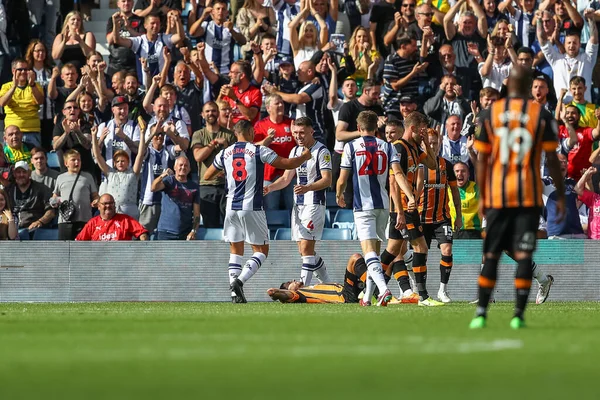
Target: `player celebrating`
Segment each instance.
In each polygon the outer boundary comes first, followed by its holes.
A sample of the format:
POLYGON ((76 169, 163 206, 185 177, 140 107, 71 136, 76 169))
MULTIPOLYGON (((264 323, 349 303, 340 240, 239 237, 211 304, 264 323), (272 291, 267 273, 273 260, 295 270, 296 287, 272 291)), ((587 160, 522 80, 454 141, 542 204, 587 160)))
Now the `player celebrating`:
MULTIPOLYGON (((358 114, 357 125, 361 137, 345 144, 342 157, 340 174, 336 187, 336 199, 339 206, 345 208, 346 204, 343 196, 351 170, 353 177, 353 205, 355 222, 361 246, 368 269, 368 276, 364 299, 360 301, 362 305, 368 306, 374 291, 373 284, 377 285, 380 294, 377 300, 377 306, 386 306, 392 295, 386 284, 379 255, 381 243, 385 238, 385 227, 387 223, 389 203, 388 195, 385 188, 390 164, 394 170, 400 172, 398 155, 391 144, 375 137, 378 128, 377 123, 378 119, 377 114, 371 111, 364 111, 358 114)), ((414 198, 412 204, 414 208, 414 198)))
POLYGON ((515 280, 516 294, 515 314, 509 325, 514 329, 524 328, 524 315, 532 279, 532 256, 536 246, 536 236, 542 201, 542 184, 539 167, 542 150, 546 153, 549 170, 557 188, 557 213, 560 219, 565 217, 565 194, 556 149, 558 145, 556 124, 549 112, 528 98, 528 89, 531 85, 531 72, 516 66, 511 71, 508 82, 508 97, 495 102, 490 109, 483 111, 483 126, 475 142, 479 155, 476 174, 487 224, 483 248, 485 260, 479 279, 479 300, 475 318, 471 321, 470 328, 476 329, 485 327, 489 300, 496 282, 498 262, 503 250, 511 251, 518 264, 515 280))
POLYGON ((240 120, 235 124, 233 129, 237 139, 236 143, 220 151, 215 158, 212 165, 205 171, 204 180, 211 180, 220 171, 224 170, 227 183, 227 200, 226 213, 224 221, 224 239, 230 243, 229 275, 232 294, 232 301, 238 303, 246 303, 243 286, 257 271, 265 260, 268 254, 269 232, 263 207, 263 171, 265 162, 279 169, 295 169, 311 157, 311 152, 307 148, 300 156, 294 159, 281 158, 269 148, 252 144, 254 136, 254 131, 251 123, 246 120, 240 120), (245 241, 251 245, 254 253, 242 268, 245 241))
MULTIPOLYGON (((427 262, 428 247, 423 234, 419 212, 414 202, 417 197, 417 175, 420 162, 429 169, 437 169, 438 165, 435 154, 430 148, 428 132, 428 119, 422 114, 414 111, 404 119, 405 130, 401 139, 395 142, 394 146, 399 155, 400 162, 398 172, 394 169, 395 180, 390 180, 391 187, 397 183, 401 192, 400 200, 393 200, 393 209, 398 211, 390 214, 390 226, 389 237, 396 241, 409 240, 413 250, 413 268, 419 297, 418 306, 440 306, 444 304, 429 297, 426 287, 427 262)), ((387 249, 381 257, 389 259, 394 258, 393 271, 399 282, 402 292, 402 297, 408 299, 414 297, 410 286, 406 265, 401 255, 390 253, 387 249)), ((394 193, 399 188, 392 188, 390 192, 394 193)))
POLYGON ((448 188, 450 188, 453 203, 457 213, 454 229, 459 230, 462 226, 462 221, 460 196, 457 185, 457 180, 451 163, 439 156, 439 136, 437 130, 429 128, 428 135, 431 152, 436 155, 436 169, 427 169, 424 165, 419 165, 417 184, 417 193, 421 193, 419 201, 419 210, 425 241, 429 249, 433 237, 435 237, 441 252, 440 269, 441 276, 438 294, 438 299, 444 303, 450 303, 451 299, 448 295, 446 287, 448 283, 453 263, 452 250, 453 233, 449 207, 448 188))
POLYGON ((322 282, 330 282, 326 268, 322 259, 315 253, 315 241, 321 239, 325 222, 325 189, 331 185, 331 156, 325 145, 314 139, 311 119, 307 117, 301 117, 294 121, 291 126, 293 136, 297 143, 290 153, 290 158, 300 157, 304 149, 309 149, 311 153, 311 159, 305 162, 294 170, 288 170, 271 185, 267 186, 264 190, 265 194, 288 187, 295 175, 298 183, 294 188, 294 199, 295 203, 292 214, 292 240, 297 241, 302 260, 301 278, 304 285, 309 287, 313 273, 322 282))
POLYGON ((301 282, 295 281, 284 282, 279 289, 271 288, 266 293, 274 300, 278 300, 283 303, 359 303, 358 297, 364 288, 364 283, 366 279, 367 267, 364 258, 359 254, 353 254, 348 261, 344 279, 344 284, 342 285, 336 283, 320 284, 308 287, 301 282))

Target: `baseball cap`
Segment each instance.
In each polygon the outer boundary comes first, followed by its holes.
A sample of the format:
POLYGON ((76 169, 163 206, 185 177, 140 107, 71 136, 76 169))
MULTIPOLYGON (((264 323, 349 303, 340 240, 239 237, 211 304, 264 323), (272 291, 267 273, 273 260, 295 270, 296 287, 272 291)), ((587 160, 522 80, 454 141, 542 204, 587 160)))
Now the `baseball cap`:
POLYGON ((410 96, 406 95, 404 95, 400 97, 399 102, 402 103, 415 103, 414 99, 410 96))
POLYGON ((19 168, 21 168, 27 171, 29 171, 30 170, 29 165, 26 161, 19 161, 15 163, 15 170, 19 168))
POLYGON ((112 99, 111 106, 112 107, 122 104, 125 104, 129 102, 125 96, 117 96, 112 99))
POLYGON ((281 56, 279 59, 279 65, 289 64, 293 64, 293 61, 291 57, 287 56, 281 56))

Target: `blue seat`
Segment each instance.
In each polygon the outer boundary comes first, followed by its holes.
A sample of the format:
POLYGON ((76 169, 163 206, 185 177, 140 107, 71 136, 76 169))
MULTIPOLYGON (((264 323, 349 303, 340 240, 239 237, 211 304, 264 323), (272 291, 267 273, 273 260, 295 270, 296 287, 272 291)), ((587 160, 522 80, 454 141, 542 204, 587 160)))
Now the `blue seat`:
POLYGON ((223 230, 218 228, 199 228, 196 234, 196 238, 199 240, 223 240, 223 230))
POLYGON ((349 229, 340 229, 326 228, 323 232, 322 240, 352 240, 352 231, 349 229))
POLYGON ((58 240, 58 229, 47 229, 41 228, 34 231, 33 241, 34 240, 46 241, 51 240, 58 240))
POLYGON ((329 208, 339 208, 336 201, 336 193, 332 191, 327 191, 326 194, 326 207, 329 208))
POLYGON ((336 212, 333 223, 340 222, 346 222, 353 223, 354 221, 354 215, 352 210, 346 209, 341 209, 336 212))
POLYGON ((269 227, 269 229, 290 228, 291 224, 290 217, 290 210, 269 210, 265 212, 266 214, 267 223, 269 227))
POLYGON ((278 228, 275 234, 274 240, 291 240, 291 229, 289 228, 278 228))
POLYGON ((59 158, 56 152, 52 151, 48 153, 47 154, 47 164, 49 168, 60 170, 60 163, 59 158))
POLYGON ((331 211, 327 209, 325 211, 325 222, 324 227, 327 228, 331 228, 331 222, 332 224, 331 217, 331 211))

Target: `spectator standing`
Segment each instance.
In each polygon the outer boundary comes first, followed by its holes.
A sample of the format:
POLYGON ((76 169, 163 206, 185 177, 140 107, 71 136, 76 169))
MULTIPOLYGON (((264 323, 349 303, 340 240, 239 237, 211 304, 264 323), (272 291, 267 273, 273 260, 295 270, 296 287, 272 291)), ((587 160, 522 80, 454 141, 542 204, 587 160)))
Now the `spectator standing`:
POLYGON ((190 115, 192 132, 199 130, 202 126, 202 121, 201 117, 202 109, 203 79, 203 75, 196 62, 191 61, 190 53, 187 47, 181 47, 180 51, 183 56, 183 60, 177 63, 175 67, 173 85, 177 92, 177 101, 179 106, 185 106, 190 115), (195 77, 192 80, 192 71, 195 77))
MULTIPOLYGON (((558 137, 562 145, 562 150, 568 154, 568 166, 567 175, 577 182, 580 178, 584 171, 588 169, 591 165, 589 160, 593 150, 593 146, 600 138, 600 121, 595 128, 585 128, 579 127, 579 122, 581 114, 578 107, 571 104, 564 107, 564 112, 559 115, 564 124, 559 127, 558 137)), ((598 118, 600 113, 595 116, 598 118)))
POLYGON ((452 115, 447 118, 445 126, 446 133, 443 137, 440 155, 452 164, 454 164, 460 161, 474 167, 476 163, 477 155, 473 148, 474 140, 474 136, 462 136, 461 133, 463 124, 461 118, 457 115, 452 115))
MULTIPOLYGON (((277 35, 277 20, 275 14, 275 10, 271 7, 267 7, 259 0, 245 0, 235 19, 238 29, 247 41, 253 41, 257 43, 261 43, 263 36, 267 33, 273 35, 277 35)), ((242 52, 251 51, 248 43, 242 47, 242 52)))
POLYGON ((385 0, 374 4, 370 13, 369 26, 371 39, 371 43, 376 44, 376 47, 384 59, 390 54, 389 48, 385 45, 384 40, 385 33, 389 31, 390 24, 394 22, 396 14, 400 12, 400 1, 396 0, 385 0))
POLYGON ((57 86, 56 81, 59 75, 57 69, 53 69, 50 83, 48 89, 49 95, 52 100, 54 100, 55 115, 60 110, 62 111, 67 98, 75 91, 78 86, 77 81, 79 77, 77 68, 72 64, 69 63, 64 65, 60 69, 60 76, 63 86, 57 86))
MULTIPOLYGON (((360 26, 355 29, 349 42, 349 55, 352 59, 357 70, 349 77, 355 80, 358 90, 358 94, 362 93, 362 84, 369 76, 369 71, 374 69, 376 71, 382 61, 381 55, 376 49, 374 44, 370 42, 370 38, 368 30, 361 26, 360 26), (375 64, 374 68, 371 64, 375 64)), ((373 77, 376 73, 372 73, 373 77)))
POLYGON ((152 182, 151 192, 162 192, 161 211, 158 223, 158 240, 195 240, 197 230, 200 220, 200 189, 198 183, 188 180, 187 176, 190 170, 189 161, 185 156, 181 156, 176 159, 174 168, 175 172, 169 169, 164 172, 152 182))
MULTIPOLYGON (((109 56, 109 65, 107 70, 107 74, 112 77, 116 72, 125 70, 129 73, 136 73, 138 61, 134 52, 129 48, 117 45, 113 32, 113 16, 107 21, 106 36, 106 40, 108 44, 109 56)), ((140 36, 144 33, 144 19, 133 12, 133 0, 117 0, 117 6, 119 9, 116 18, 121 20, 119 36, 125 38, 140 36)))
POLYGON ((291 22, 300 11, 300 4, 295 0, 273 0, 273 7, 276 13, 277 24, 276 47, 281 54, 287 56, 293 56, 293 53, 290 40, 291 38, 291 31, 288 27, 291 22))
POLYGON ((17 238, 18 232, 17 224, 14 216, 12 212, 12 208, 10 198, 7 193, 4 189, 0 189, 0 240, 13 240, 17 238))
POLYGON ((462 120, 469 111, 469 103, 463 96, 462 88, 457 83, 456 78, 452 75, 446 75, 442 80, 437 94, 426 101, 423 108, 425 114, 444 127, 445 134, 445 123, 450 115, 458 115, 462 120))
POLYGON ((232 108, 231 121, 234 124, 243 119, 247 120, 253 123, 258 122, 262 100, 262 95, 260 89, 251 84, 252 74, 251 64, 246 61, 238 60, 232 64, 229 72, 230 82, 222 86, 220 90, 218 99, 227 101, 232 108))
POLYGON ((206 171, 212 164, 216 156, 221 149, 228 147, 235 142, 235 135, 228 129, 221 127, 218 120, 219 109, 216 103, 212 102, 204 103, 202 115, 207 126, 195 132, 194 132, 191 146, 195 160, 198 164, 198 168, 200 189, 200 208, 203 220, 203 225, 208 228, 219 228, 223 226, 222 220, 225 214, 225 176, 217 176, 210 180, 203 179, 206 171))
MULTIPOLYGON (((514 26, 516 36, 523 47, 530 47, 535 40, 535 36, 534 13, 536 9, 536 0, 521 0, 514 2, 510 0, 507 0, 498 5, 498 9, 502 12, 507 12, 509 16, 511 25, 514 26)), ((496 24, 488 24, 488 26, 493 26, 496 24)))
POLYGON ((38 113, 39 105, 44 103, 44 96, 42 87, 36 81, 36 74, 31 69, 25 60, 17 57, 11 64, 12 70, 12 82, 4 83, 0 89, 0 107, 4 107, 6 115, 5 122, 5 126, 13 125, 18 127, 24 134, 24 141, 34 146, 41 146, 40 127, 40 121, 38 113))
POLYGON ((311 60, 315 53, 328 43, 328 39, 329 35, 326 23, 321 16, 317 13, 312 5, 311 0, 305 0, 304 5, 300 13, 296 15, 289 25, 290 35, 290 40, 293 56, 295 69, 299 69, 302 62, 311 60), (318 28, 313 21, 306 20, 310 13, 314 16, 320 28, 318 28), (300 27, 298 32, 298 26, 300 27))
POLYGON ((160 127, 159 131, 165 132, 164 140, 164 144, 169 152, 175 156, 188 149, 190 140, 186 126, 182 121, 173 117, 169 112, 169 105, 168 100, 162 97, 158 97, 154 102, 153 107, 153 115, 146 129, 146 137, 148 142, 155 126, 160 127))
POLYGON ((73 64, 79 70, 84 66, 88 55, 96 49, 96 40, 93 32, 85 32, 82 16, 78 11, 72 11, 65 16, 61 32, 56 37, 52 46, 52 58, 55 60, 60 60, 63 65, 68 63, 73 64))
POLYGON ((51 223, 56 214, 49 201, 52 196, 52 191, 42 183, 35 182, 31 178, 31 170, 29 164, 24 161, 20 161, 15 164, 14 174, 15 182, 8 190, 9 197, 15 201, 12 205, 13 214, 17 217, 19 230, 25 230, 31 240, 34 231, 51 223))
POLYGON ((126 97, 122 96, 113 97, 111 104, 111 108, 113 117, 109 122, 99 124, 97 130, 104 139, 100 141, 102 147, 104 147, 104 159, 109 167, 114 168, 113 161, 114 153, 119 150, 125 151, 130 160, 133 154, 137 154, 141 135, 139 125, 134 121, 128 119, 129 111, 129 105, 126 97))
POLYGON ((598 188, 593 186, 592 176, 597 173, 596 167, 589 167, 575 186, 575 191, 578 195, 580 200, 589 208, 587 237, 594 240, 600 240, 600 194, 597 193, 598 188))
POLYGON ((34 169, 31 173, 31 179, 34 181, 42 184, 49 188, 52 193, 55 188, 56 184, 56 180, 59 176, 59 172, 49 168, 47 162, 47 155, 42 149, 36 148, 31 149, 31 162, 34 168, 34 169))
MULTIPOLYGON (((457 184, 459 192, 461 205, 462 228, 454 233, 454 239, 481 239, 482 225, 482 217, 479 206, 480 198, 480 191, 478 185, 473 181, 469 180, 470 174, 468 165, 462 162, 456 162, 453 167, 457 180, 457 184)), ((449 202, 452 225, 455 226, 456 222, 456 210, 453 202, 449 202)), ((448 189, 448 196, 452 195, 450 189, 448 189)))
MULTIPOLYGON (((77 150, 77 154, 80 163, 77 167, 94 176, 95 172, 94 162, 91 153, 91 132, 92 124, 79 118, 81 111, 76 101, 67 101, 64 106, 62 112, 64 117, 61 122, 55 125, 53 135, 53 144, 54 150, 58 152, 60 157, 61 154, 66 154, 66 151, 72 149, 77 150)), ((64 169, 66 165, 60 165, 64 169)))
POLYGON ((118 213, 116 207, 115 199, 109 194, 105 194, 100 197, 98 207, 100 214, 88 221, 82 230, 77 236, 75 240, 80 241, 110 241, 133 240, 133 238, 138 238, 143 241, 148 240, 148 232, 140 223, 129 215, 118 213))
POLYGON ((92 207, 96 206, 98 199, 98 191, 93 178, 89 173, 82 170, 82 162, 81 157, 78 151, 74 149, 69 149, 64 153, 63 160, 67 170, 68 171, 58 176, 53 197, 50 201, 53 206, 60 209, 60 204, 72 200, 75 206, 75 211, 70 219, 66 220, 60 212, 58 222, 58 234, 59 240, 74 240, 79 232, 82 230, 86 222, 92 218, 92 207))
POLYGON ((321 42, 324 44, 330 41, 331 34, 335 33, 338 19, 339 5, 338 0, 305 0, 314 11, 311 15, 307 17, 307 21, 312 21, 316 26, 320 34, 321 26, 318 17, 324 21, 328 31, 328 35, 325 42, 321 42))
MULTIPOLYGON (((254 144, 258 146, 267 146, 279 156, 284 158, 289 157, 291 151, 295 146, 295 142, 291 130, 291 125, 293 121, 285 116, 284 104, 281 96, 275 94, 267 95, 266 102, 266 106, 269 116, 257 122, 254 126, 255 135, 254 138, 254 144)), ((279 210, 283 199, 284 209, 288 210, 293 208, 294 202, 294 198, 293 185, 288 185, 285 189, 279 190, 264 198, 264 206, 265 210, 279 210)), ((264 186, 267 187, 275 182, 278 178, 282 176, 285 170, 276 168, 269 164, 264 167, 264 186)))

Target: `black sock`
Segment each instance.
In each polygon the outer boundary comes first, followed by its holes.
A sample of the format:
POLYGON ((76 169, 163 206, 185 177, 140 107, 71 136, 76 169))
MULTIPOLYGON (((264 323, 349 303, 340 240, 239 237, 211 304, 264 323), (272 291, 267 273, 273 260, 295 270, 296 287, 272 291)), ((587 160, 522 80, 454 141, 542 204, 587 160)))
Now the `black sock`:
POLYGON ((380 259, 383 269, 385 270, 387 266, 389 266, 393 262, 396 257, 397 256, 390 253, 386 250, 384 250, 384 251, 381 255, 380 259))
POLYGON ((426 300, 429 296, 426 287, 427 266, 426 265, 427 257, 427 253, 421 253, 413 252, 413 271, 415 275, 415 280, 417 285, 417 289, 421 300, 426 300))
POLYGON ((516 295, 515 316, 523 319, 524 314, 531 287, 531 283, 533 274, 531 257, 517 261, 518 265, 515 280, 516 295))
POLYGON ((486 258, 483 265, 479 279, 479 295, 478 306, 476 311, 476 315, 486 317, 488 304, 494 288, 495 286, 497 275, 497 268, 499 260, 495 259, 486 258))
POLYGON ((453 259, 452 255, 448 256, 446 256, 442 255, 440 263, 441 283, 446 284, 448 283, 452 268, 453 263, 453 259))
POLYGON ((407 268, 403 259, 399 261, 395 261, 392 265, 392 273, 395 279, 397 280, 401 290, 403 293, 407 290, 411 289, 410 284, 407 268))

